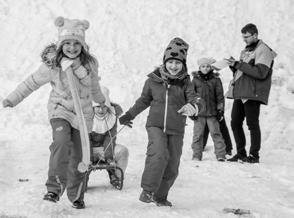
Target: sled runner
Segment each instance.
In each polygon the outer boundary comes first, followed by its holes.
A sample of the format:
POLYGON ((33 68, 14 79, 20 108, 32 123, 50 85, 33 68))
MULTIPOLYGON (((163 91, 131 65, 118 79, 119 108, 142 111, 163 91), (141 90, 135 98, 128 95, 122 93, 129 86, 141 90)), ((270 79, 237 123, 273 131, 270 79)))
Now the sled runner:
POLYGON ((119 190, 122 190, 123 186, 124 174, 123 170, 115 164, 110 164, 106 163, 103 161, 97 161, 89 166, 89 169, 87 173, 88 175, 89 176, 92 171, 101 170, 107 170, 107 171, 109 175, 111 185, 115 188, 119 190), (117 175, 116 171, 119 171, 119 174, 120 176, 117 175))

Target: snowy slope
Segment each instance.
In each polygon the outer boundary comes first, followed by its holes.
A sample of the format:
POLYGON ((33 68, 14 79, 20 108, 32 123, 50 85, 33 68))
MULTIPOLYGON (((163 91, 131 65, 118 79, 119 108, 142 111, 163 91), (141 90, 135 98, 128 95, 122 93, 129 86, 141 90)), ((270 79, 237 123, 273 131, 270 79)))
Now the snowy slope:
MULTIPOLYGON (((221 209, 228 207, 249 209, 253 213, 248 217, 294 217, 294 77, 294 36, 294 2, 290 0, 267 1, 263 0, 187 0, 183 1, 169 0, 156 1, 130 0, 119 0, 113 1, 99 0, 50 0, 0 0, 0 25, 1 29, 0 44, 0 79, 1 83, 0 98, 4 98, 19 83, 39 66, 41 50, 48 44, 57 40, 57 31, 54 25, 54 18, 60 15, 71 18, 89 19, 91 25, 85 36, 91 51, 99 60, 102 83, 111 89, 111 98, 126 110, 131 106, 139 95, 147 74, 161 63, 164 49, 171 38, 179 36, 185 39, 190 45, 188 57, 188 67, 190 71, 197 69, 196 59, 203 56, 212 56, 218 59, 232 55, 237 58, 243 46, 240 30, 247 22, 254 22, 258 27, 260 32, 259 36, 277 52, 278 56, 274 68, 273 85, 268 106, 262 106, 260 120, 262 128, 262 138, 261 163, 253 165, 232 163, 219 163, 215 159, 211 140, 203 161, 199 163, 192 162, 190 147, 193 123, 189 121, 186 129, 185 142, 179 176, 168 198, 176 205, 172 208, 159 208, 151 204, 144 204, 138 201, 140 190, 140 179, 144 164, 147 139, 144 127, 147 111, 137 117, 132 129, 125 128, 118 137, 118 142, 127 145, 130 151, 129 165, 126 174, 125 187, 121 192, 111 188, 103 171, 93 174, 90 179, 90 188, 85 197, 87 209, 80 211, 72 209, 65 195, 55 206, 41 200, 46 190, 45 185, 51 139, 51 132, 47 117, 46 107, 50 86, 46 84, 13 109, 0 109, 0 217, 236 217, 232 214, 224 214, 221 209), (19 179, 29 179, 21 183, 19 179)), ((221 74, 225 90, 232 74, 225 69, 221 74)), ((229 125, 232 100, 226 100, 226 118, 229 125)))

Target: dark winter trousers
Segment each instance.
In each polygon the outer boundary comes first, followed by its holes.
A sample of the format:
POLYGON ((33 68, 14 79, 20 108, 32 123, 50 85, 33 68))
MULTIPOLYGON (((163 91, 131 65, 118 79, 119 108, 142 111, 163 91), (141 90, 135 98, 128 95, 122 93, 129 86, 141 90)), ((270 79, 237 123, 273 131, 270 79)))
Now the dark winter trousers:
POLYGON ((80 135, 79 130, 72 128, 69 122, 63 119, 59 118, 55 118, 50 120, 52 128, 53 134, 53 141, 50 147, 50 153, 51 151, 49 162, 48 180, 47 180, 46 184, 48 192, 53 192, 61 196, 66 188, 67 192, 67 195, 70 201, 73 202, 78 199, 84 199, 85 183, 85 173, 80 173, 77 169, 78 164, 82 159, 82 152, 80 135))
MULTIPOLYGON (((232 149, 232 143, 228 128, 226 124, 226 123, 225 119, 222 119, 219 123, 220 130, 223 137, 224 141, 226 145, 226 152, 230 152, 232 149)), ((208 126, 206 125, 204 130, 203 139, 203 149, 206 146, 208 138, 209 132, 208 126)))
POLYGON ((149 140, 147 149, 144 172, 143 173, 141 182, 141 186, 144 190, 148 191, 153 192, 156 199, 166 199, 169 191, 175 180, 178 175, 178 170, 180 162, 180 158, 182 153, 183 139, 183 135, 173 135, 165 134, 162 129, 155 127, 147 127, 148 139, 149 140))
POLYGON ((250 150, 250 154, 258 158, 259 156, 259 152, 261 144, 261 133, 259 124, 260 106, 260 102, 251 100, 247 100, 244 104, 239 98, 238 100, 234 100, 232 109, 231 118, 231 126, 234 136, 236 144, 237 149, 237 153, 241 156, 246 156, 246 148, 245 150, 246 143, 246 139, 243 128, 243 121, 246 116, 246 121, 250 134, 251 143, 250 150))

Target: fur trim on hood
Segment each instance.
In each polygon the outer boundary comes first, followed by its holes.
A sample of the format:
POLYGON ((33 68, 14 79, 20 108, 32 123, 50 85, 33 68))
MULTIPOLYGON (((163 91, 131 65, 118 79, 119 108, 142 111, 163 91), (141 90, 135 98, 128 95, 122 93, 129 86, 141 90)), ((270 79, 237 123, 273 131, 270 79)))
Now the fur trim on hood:
POLYGON ((45 47, 46 48, 42 51, 41 56, 42 62, 45 63, 48 67, 52 69, 56 67, 56 57, 57 45, 53 43, 49 45, 45 47))
MULTIPOLYGON (((202 76, 199 74, 202 74, 201 71, 194 71, 190 74, 192 74, 192 76, 198 78, 196 77, 200 78, 202 76)), ((220 74, 217 72, 213 72, 212 74, 214 78, 219 78, 220 74)))

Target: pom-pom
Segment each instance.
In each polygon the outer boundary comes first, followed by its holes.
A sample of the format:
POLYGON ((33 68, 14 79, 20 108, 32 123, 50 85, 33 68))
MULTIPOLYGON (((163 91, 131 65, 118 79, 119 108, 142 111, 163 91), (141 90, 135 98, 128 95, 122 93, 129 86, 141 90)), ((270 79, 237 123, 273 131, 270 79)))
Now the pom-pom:
POLYGON ((88 20, 83 20, 83 26, 86 31, 89 27, 89 25, 90 25, 88 20))
POLYGON ((60 16, 56 18, 55 21, 55 25, 58 27, 60 27, 64 25, 64 18, 61 16, 60 16))

